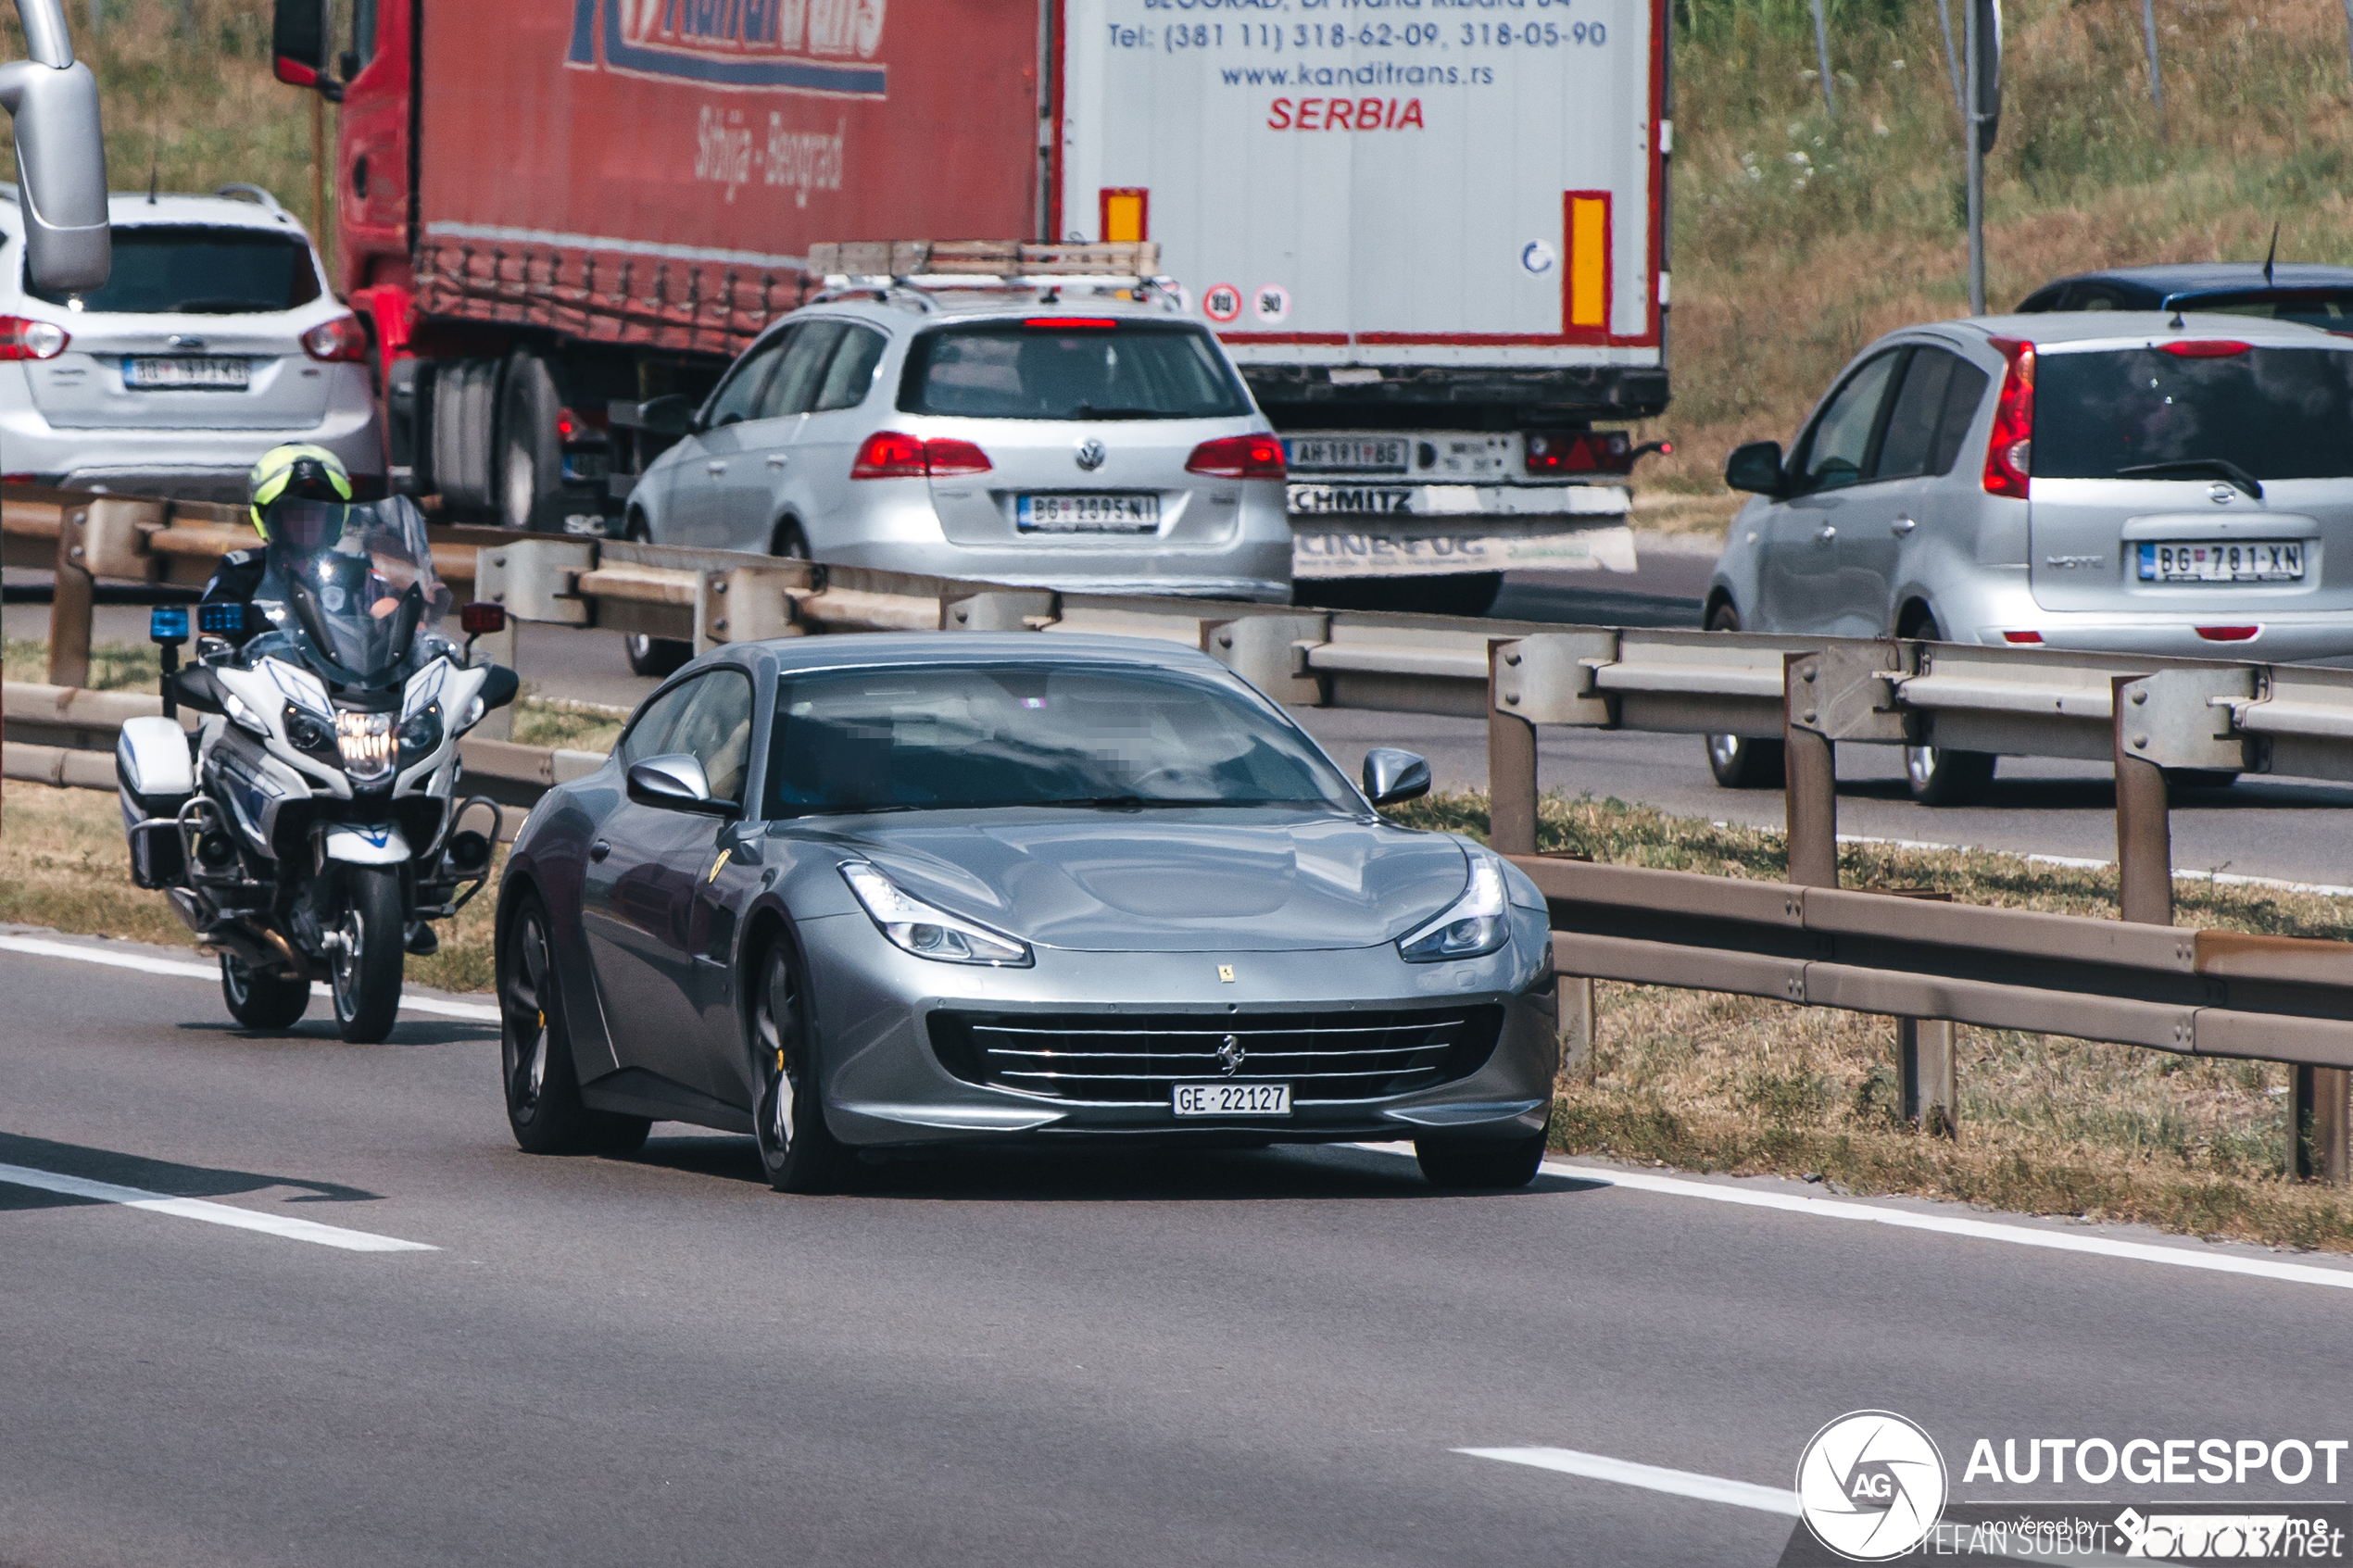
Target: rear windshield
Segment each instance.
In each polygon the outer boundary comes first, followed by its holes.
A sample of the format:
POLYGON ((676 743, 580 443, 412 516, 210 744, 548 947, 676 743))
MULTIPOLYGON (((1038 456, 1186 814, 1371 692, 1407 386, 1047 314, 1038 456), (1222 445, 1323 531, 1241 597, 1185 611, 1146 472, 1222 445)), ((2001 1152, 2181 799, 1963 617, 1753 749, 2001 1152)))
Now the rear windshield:
POLYGON ((2115 352, 2053 353, 2038 359, 2031 472, 2038 478, 2108 478, 2127 468, 2158 463, 2222 459, 2261 481, 2353 476, 2353 353, 2323 349, 2255 348, 2219 358, 2189 358, 2155 348, 2115 352))
POLYGON ((1351 811, 1362 809, 1340 775, 1302 734, 1244 693, 1176 672, 1051 666, 916 666, 810 673, 780 680, 765 793, 768 818, 887 810, 1094 804, 1120 809, 1302 804, 1351 811))
POLYGON ((2247 298, 2200 298, 2185 302, 2185 308, 2196 312, 2227 314, 2297 322, 2337 332, 2353 333, 2353 289, 2282 291, 2247 298))
POLYGON ((1208 333, 1189 325, 1121 320, 1116 325, 1065 327, 1000 321, 939 328, 914 338, 903 373, 899 406, 904 412, 989 418, 1044 420, 1191 419, 1239 416, 1251 411, 1246 395, 1208 333))
POLYGON ((229 314, 283 311, 314 301, 321 290, 308 244, 300 236, 245 228, 193 225, 116 225, 111 233, 112 270, 105 286, 75 295, 27 288, 38 297, 61 306, 78 298, 83 310, 101 312, 229 314))

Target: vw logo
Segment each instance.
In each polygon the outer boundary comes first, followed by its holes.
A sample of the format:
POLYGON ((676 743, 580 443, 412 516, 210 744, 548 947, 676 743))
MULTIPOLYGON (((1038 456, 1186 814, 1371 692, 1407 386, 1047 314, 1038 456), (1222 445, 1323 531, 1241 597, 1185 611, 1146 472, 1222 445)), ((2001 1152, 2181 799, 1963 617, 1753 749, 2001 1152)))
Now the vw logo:
POLYGON ((1246 1052, 1237 1035, 1226 1034, 1216 1053, 1222 1073, 1229 1077, 1236 1073, 1245 1059, 1246 1052))
POLYGON ((1090 472, 1100 468, 1107 459, 1107 452, 1101 440, 1089 437, 1078 444, 1075 453, 1075 461, 1080 470, 1090 472))
POLYGON ((2235 492, 2231 485, 2218 482, 2210 486, 2209 496, 2213 503, 2219 505, 2228 505, 2233 501, 2235 492))

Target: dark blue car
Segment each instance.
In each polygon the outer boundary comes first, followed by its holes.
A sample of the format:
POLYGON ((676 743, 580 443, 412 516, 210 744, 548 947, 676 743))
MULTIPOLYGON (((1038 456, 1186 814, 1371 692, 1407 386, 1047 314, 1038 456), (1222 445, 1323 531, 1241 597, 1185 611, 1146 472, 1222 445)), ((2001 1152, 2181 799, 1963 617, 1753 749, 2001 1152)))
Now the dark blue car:
POLYGON ((2338 332, 2353 333, 2353 267, 2246 262, 2207 262, 2123 268, 2086 273, 2057 280, 2033 292, 2016 308, 2020 314, 2081 310, 2150 310, 2183 308, 2294 321, 2338 332))

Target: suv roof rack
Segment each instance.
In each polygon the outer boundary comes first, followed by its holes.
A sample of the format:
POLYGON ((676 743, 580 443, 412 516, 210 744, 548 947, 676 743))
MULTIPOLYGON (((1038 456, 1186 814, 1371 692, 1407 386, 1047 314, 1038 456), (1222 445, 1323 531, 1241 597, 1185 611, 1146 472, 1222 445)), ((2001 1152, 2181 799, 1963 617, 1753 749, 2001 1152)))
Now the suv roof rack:
POLYGON ((272 214, 290 216, 271 192, 258 185, 247 182, 230 182, 217 187, 213 194, 220 197, 252 201, 272 214))
POLYGON ((985 292, 1076 291, 1128 294, 1140 300, 1158 295, 1162 303, 1173 303, 1177 295, 1175 281, 1156 275, 1158 246, 1154 242, 1045 245, 1008 241, 889 241, 816 244, 811 246, 809 270, 824 278, 825 298, 869 293, 887 298, 896 294, 931 308, 927 292, 985 292))

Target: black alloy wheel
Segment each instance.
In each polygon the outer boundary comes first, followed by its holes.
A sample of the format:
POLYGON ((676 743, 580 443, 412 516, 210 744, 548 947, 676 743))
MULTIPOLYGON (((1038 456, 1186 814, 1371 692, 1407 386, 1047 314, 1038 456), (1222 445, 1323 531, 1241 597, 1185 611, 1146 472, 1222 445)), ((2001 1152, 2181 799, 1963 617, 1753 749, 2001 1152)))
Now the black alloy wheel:
POLYGON ((331 932, 330 983, 340 1035, 348 1043, 378 1044, 387 1036, 396 1021, 406 953, 399 869, 396 866, 343 866, 340 911, 331 932))
POLYGON ((763 1172, 775 1191, 816 1195, 836 1190, 848 1180, 855 1156, 834 1137, 824 1120, 813 1047, 799 967, 781 938, 765 951, 755 972, 759 977, 752 998, 750 1040, 758 1095, 753 1121, 763 1172))
POLYGON ((642 1146, 650 1125, 649 1119, 590 1110, 581 1099, 555 973, 546 909, 535 893, 520 896, 497 947, 496 968, 502 1034, 501 1051, 503 1092, 510 1123, 520 1148, 535 1154, 630 1153, 642 1146))

